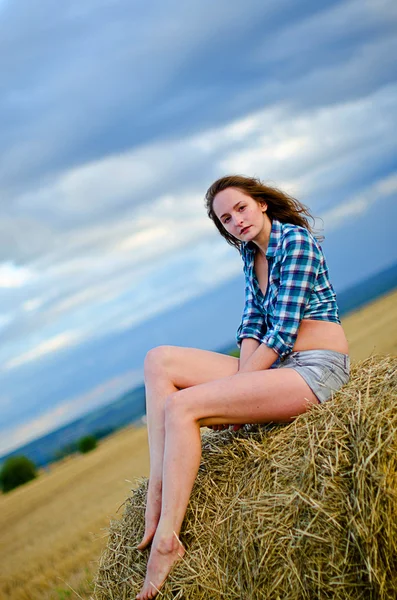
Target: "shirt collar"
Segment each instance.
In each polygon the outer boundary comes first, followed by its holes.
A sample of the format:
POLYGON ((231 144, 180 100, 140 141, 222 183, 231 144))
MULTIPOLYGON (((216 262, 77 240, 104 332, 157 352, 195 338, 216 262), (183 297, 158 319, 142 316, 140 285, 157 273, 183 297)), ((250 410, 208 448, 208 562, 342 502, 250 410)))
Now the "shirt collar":
MULTIPOLYGON (((282 228, 283 224, 277 220, 273 218, 269 241, 266 253, 266 257, 269 258, 274 257, 282 235, 282 228)), ((243 244, 245 249, 253 253, 256 251, 256 247, 254 243, 248 242, 243 244)))

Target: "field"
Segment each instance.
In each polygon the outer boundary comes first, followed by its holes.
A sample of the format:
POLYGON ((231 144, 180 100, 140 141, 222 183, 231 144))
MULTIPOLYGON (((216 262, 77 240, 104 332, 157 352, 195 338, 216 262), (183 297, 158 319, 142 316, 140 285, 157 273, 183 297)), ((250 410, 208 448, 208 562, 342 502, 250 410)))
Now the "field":
POLYGON ((0 600, 63 599, 78 597, 70 591, 69 585, 84 598, 90 598, 90 582, 96 566, 95 562, 106 540, 104 528, 108 526, 110 518, 114 518, 137 477, 148 473, 148 464, 146 430, 130 427, 105 440, 91 453, 70 458, 61 464, 56 464, 36 480, 0 497, 0 569, 0 600))
POLYGON ((355 361, 363 359, 373 353, 377 353, 397 355, 397 290, 384 296, 380 299, 363 308, 356 311, 349 315, 343 320, 343 324, 349 343, 351 357, 355 361))
MULTIPOLYGON (((106 530, 110 519, 118 517, 117 512, 139 477, 147 475, 149 466, 146 433, 144 429, 131 426, 102 441, 97 449, 90 454, 72 457, 42 473, 38 479, 6 495, 0 496, 0 600, 64 600, 68 598, 90 598, 92 575, 95 571, 98 557, 106 542, 106 530)), ((346 317, 343 323, 349 340, 352 359, 358 360, 374 353, 397 354, 397 290, 346 317)))

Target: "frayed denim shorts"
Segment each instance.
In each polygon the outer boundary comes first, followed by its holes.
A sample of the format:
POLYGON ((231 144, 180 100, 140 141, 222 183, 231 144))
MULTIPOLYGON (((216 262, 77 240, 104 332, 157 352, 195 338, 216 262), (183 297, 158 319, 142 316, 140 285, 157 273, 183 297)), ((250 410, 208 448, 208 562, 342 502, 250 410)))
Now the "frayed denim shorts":
POLYGON ((350 360, 349 355, 329 350, 308 350, 293 352, 284 359, 278 359, 270 368, 290 368, 296 370, 303 378, 321 403, 331 398, 333 393, 337 392, 340 388, 348 382, 350 377, 350 360))

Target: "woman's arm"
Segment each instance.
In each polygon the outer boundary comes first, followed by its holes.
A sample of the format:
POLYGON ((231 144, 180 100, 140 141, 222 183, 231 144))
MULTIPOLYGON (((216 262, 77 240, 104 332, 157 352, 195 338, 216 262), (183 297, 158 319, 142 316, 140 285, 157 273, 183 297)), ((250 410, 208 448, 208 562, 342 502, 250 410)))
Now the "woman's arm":
POLYGON ((291 230, 285 237, 283 244, 283 256, 280 268, 280 282, 277 294, 277 300, 271 320, 273 324, 261 338, 261 343, 257 348, 241 365, 239 370, 244 372, 268 369, 279 356, 286 356, 292 351, 304 312, 315 284, 321 261, 321 251, 308 231, 299 229, 295 231, 291 230))
POLYGON ((270 317, 271 323, 261 341, 266 346, 282 358, 291 353, 297 337, 299 327, 312 292, 314 288, 321 263, 322 255, 321 251, 315 240, 307 230, 299 228, 288 232, 285 236, 282 249, 283 254, 280 266, 280 280, 277 292, 277 299, 270 317))
POLYGON ((242 318, 236 334, 237 343, 240 348, 240 366, 244 363, 251 354, 255 351, 261 342, 261 338, 263 337, 264 317, 263 311, 257 306, 251 286, 251 282, 245 268, 245 303, 242 318))
POLYGON ((241 341, 240 352, 239 367, 239 371, 243 371, 243 367, 247 361, 255 352, 260 345, 259 341, 253 338, 243 338, 241 341))
POLYGON ((268 347, 264 344, 260 344, 255 340, 251 341, 256 342, 257 348, 249 356, 244 362, 240 361, 239 372, 249 372, 268 369, 278 359, 278 355, 275 351, 268 347))

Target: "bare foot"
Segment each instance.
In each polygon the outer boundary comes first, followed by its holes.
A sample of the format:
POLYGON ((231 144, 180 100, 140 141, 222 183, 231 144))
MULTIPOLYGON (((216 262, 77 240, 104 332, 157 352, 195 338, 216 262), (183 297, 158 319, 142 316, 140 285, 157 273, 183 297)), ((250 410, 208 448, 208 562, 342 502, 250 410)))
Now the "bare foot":
POLYGON ((153 598, 159 593, 160 589, 175 563, 184 556, 185 550, 178 537, 174 534, 173 538, 169 540, 161 540, 157 543, 154 541, 149 558, 145 580, 142 588, 135 600, 148 600, 153 598))
POLYGON ((153 538, 157 528, 161 512, 162 490, 162 483, 152 485, 149 481, 149 486, 147 496, 147 501, 145 515, 145 530, 143 538, 136 548, 139 550, 144 550, 149 544, 153 538))

